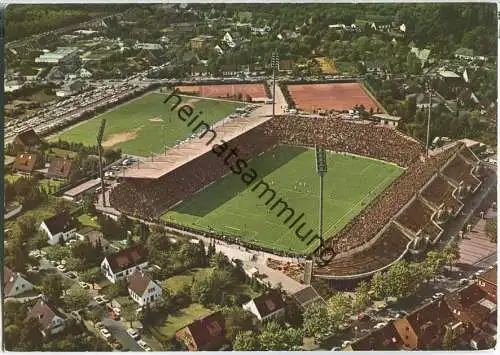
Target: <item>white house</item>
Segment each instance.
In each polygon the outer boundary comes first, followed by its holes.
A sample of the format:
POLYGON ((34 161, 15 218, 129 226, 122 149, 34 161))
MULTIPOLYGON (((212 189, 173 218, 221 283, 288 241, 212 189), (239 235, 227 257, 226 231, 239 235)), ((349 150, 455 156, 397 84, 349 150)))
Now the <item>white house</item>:
POLYGON ((148 304, 152 304, 156 301, 162 297, 162 288, 154 281, 149 277, 149 275, 142 270, 135 270, 132 274, 128 279, 128 289, 130 297, 141 306, 148 304))
POLYGON ((67 212, 63 212, 45 220, 41 223, 40 230, 46 233, 48 237, 48 242, 50 245, 54 245, 60 242, 61 237, 63 241, 67 241, 76 237, 76 224, 73 217, 67 212))
POLYGON ((226 32, 222 40, 224 42, 231 48, 234 48, 236 45, 235 40, 232 35, 228 32, 226 32))
POLYGON ((256 316, 259 321, 266 321, 272 319, 278 322, 284 321, 285 315, 285 306, 282 298, 279 292, 275 290, 273 290, 268 293, 260 296, 243 305, 242 307, 256 316))
POLYGON ((20 273, 17 273, 5 266, 4 267, 4 276, 3 283, 4 297, 8 298, 10 297, 14 297, 23 293, 29 291, 33 289, 33 285, 22 277, 20 273))
POLYGON ((51 308, 47 304, 43 299, 39 299, 35 305, 28 311, 29 317, 36 319, 39 322, 41 327, 41 331, 44 336, 52 335, 61 332, 65 327, 65 319, 51 308))
POLYGON ((101 263, 101 269, 105 276, 113 283, 129 276, 137 269, 142 269, 148 266, 147 251, 142 245, 137 245, 120 251, 117 253, 106 257, 101 263))

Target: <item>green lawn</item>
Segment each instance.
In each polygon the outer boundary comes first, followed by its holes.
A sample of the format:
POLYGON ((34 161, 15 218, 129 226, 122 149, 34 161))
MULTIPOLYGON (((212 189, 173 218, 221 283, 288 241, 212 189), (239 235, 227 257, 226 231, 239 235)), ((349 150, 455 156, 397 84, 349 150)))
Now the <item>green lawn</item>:
MULTIPOLYGON (((177 141, 182 140, 190 136, 196 127, 194 123, 191 128, 186 125, 188 121, 184 122, 179 118, 176 111, 171 111, 172 105, 176 103, 176 98, 171 99, 171 103, 164 104, 163 101, 166 95, 156 93, 152 93, 98 116, 53 138, 53 140, 61 139, 72 142, 79 142, 89 145, 94 145, 97 132, 102 118, 107 120, 104 134, 103 145, 106 147, 121 148, 124 153, 147 156, 153 152, 160 153, 164 150, 165 143, 169 146, 175 145, 177 141)), ((202 120, 209 124, 213 123, 227 116, 235 110, 240 104, 223 101, 196 98, 183 95, 181 104, 190 104, 193 108, 192 118, 200 112, 196 125, 202 120)))
POLYGON ((82 225, 92 227, 98 229, 100 229, 100 227, 96 221, 96 219, 91 219, 96 217, 91 217, 91 216, 87 214, 83 214, 79 216, 78 219, 82 225))
POLYGON ((17 175, 9 174, 4 176, 4 180, 10 182, 8 183, 13 183, 22 177, 19 175, 17 175))
MULTIPOLYGON (((222 234, 233 235, 253 244, 285 251, 290 251, 307 254, 313 251, 320 244, 318 239, 307 245, 317 231, 318 219, 319 179, 315 171, 315 157, 314 150, 287 146, 280 146, 249 161, 249 167, 255 170, 258 176, 249 188, 241 179, 241 175, 231 174, 209 186, 162 216, 163 220, 172 221, 208 231, 212 229, 222 234), (261 178, 276 192, 275 198, 266 206, 266 202, 271 196, 270 192, 259 198, 264 189, 262 185, 253 191, 261 178), (294 217, 289 218, 290 212, 286 210, 280 217, 276 216, 284 207, 280 204, 271 212, 270 207, 280 198, 294 210, 294 217), (295 232, 301 223, 305 223, 300 233, 305 236, 312 229, 308 238, 303 241, 296 236, 295 232), (292 229, 288 228, 302 213, 303 217, 292 229)), ((401 174, 402 169, 394 165, 366 158, 349 156, 328 152, 327 157, 329 170, 324 179, 324 231, 325 239, 332 237, 338 232, 401 174)))
POLYGON ((188 307, 181 310, 176 313, 178 314, 170 315, 168 317, 161 326, 157 327, 158 331, 167 338, 171 338, 175 336, 176 331, 196 320, 213 312, 200 304, 194 303, 188 307))
POLYGON ((74 159, 78 157, 78 153, 72 151, 59 148, 50 148, 48 154, 63 158, 70 157, 68 158, 74 159))
POLYGON ((195 278, 199 275, 205 274, 211 270, 210 268, 202 268, 198 269, 193 269, 189 272, 182 275, 173 276, 165 280, 164 283, 165 288, 166 288, 174 294, 175 294, 181 290, 186 286, 191 287, 192 283, 192 277, 194 276, 195 278))
POLYGON ((52 191, 56 191, 59 187, 65 183, 64 181, 55 180, 49 179, 43 179, 38 182, 40 187, 44 187, 47 192, 49 190, 49 186, 52 191))

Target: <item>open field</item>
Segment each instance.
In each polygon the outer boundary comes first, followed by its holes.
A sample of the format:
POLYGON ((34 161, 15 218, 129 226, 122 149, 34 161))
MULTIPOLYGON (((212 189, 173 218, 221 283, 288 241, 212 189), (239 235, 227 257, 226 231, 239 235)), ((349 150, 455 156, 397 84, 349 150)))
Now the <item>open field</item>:
POLYGON ((242 95, 241 99, 246 100, 246 96, 248 95, 252 98, 265 98, 267 97, 264 86, 263 84, 229 84, 225 85, 197 85, 191 86, 189 85, 176 87, 183 93, 189 93, 196 94, 202 97, 223 98, 236 98, 240 94, 242 95))
MULTIPOLYGON (((193 133, 192 129, 184 122, 178 118, 177 111, 171 111, 172 105, 178 102, 174 99, 164 105, 163 101, 166 96, 158 93, 151 93, 97 116, 54 137, 54 141, 60 139, 72 142, 79 142, 89 145, 94 145, 97 132, 102 118, 107 119, 102 146, 106 148, 120 148, 124 153, 142 156, 150 156, 151 152, 158 153, 164 152, 164 144, 171 146, 188 137, 193 133)), ((193 109, 193 116, 202 111, 199 117, 208 124, 212 124, 232 113, 240 104, 214 100, 204 100, 197 97, 183 96, 181 104, 189 104, 193 109)))
MULTIPOLYGON (((279 146, 249 161, 249 166, 257 172, 258 176, 253 185, 248 188, 238 175, 231 174, 219 180, 164 214, 163 219, 208 231, 213 230, 221 234, 237 236, 248 243, 277 250, 309 254, 320 244, 316 239, 309 246, 307 243, 317 231, 318 213, 319 180, 316 174, 314 151, 310 149, 285 146, 279 146), (278 217, 281 206, 272 211, 268 210, 273 203, 265 204, 270 193, 261 198, 259 196, 265 188, 261 185, 255 192, 251 189, 257 186, 259 179, 263 179, 276 193, 275 202, 280 198, 292 208, 296 217, 290 218, 288 224, 284 224, 289 212, 278 217), (300 223, 305 223, 300 234, 305 235, 312 228, 311 236, 303 241, 295 235, 296 227, 292 230, 288 227, 301 213, 305 213, 300 223)), ((325 178, 324 209, 325 215, 324 232, 325 238, 330 238, 338 232, 397 177, 401 174, 402 170, 394 165, 366 158, 349 156, 329 152, 327 155, 329 170, 325 178)))
POLYGON ((197 303, 193 303, 186 308, 179 310, 176 315, 171 315, 165 320, 161 326, 157 327, 158 331, 167 338, 171 338, 175 336, 176 331, 187 325, 191 323, 195 320, 208 315, 213 312, 202 305, 197 303))
POLYGON ((360 83, 355 82, 351 83, 334 83, 308 84, 288 85, 288 89, 297 107, 302 110, 311 112, 315 109, 332 110, 340 111, 353 109, 355 105, 364 105, 365 109, 369 111, 371 107, 375 113, 378 110, 382 111, 382 109, 371 97, 363 86, 360 83))

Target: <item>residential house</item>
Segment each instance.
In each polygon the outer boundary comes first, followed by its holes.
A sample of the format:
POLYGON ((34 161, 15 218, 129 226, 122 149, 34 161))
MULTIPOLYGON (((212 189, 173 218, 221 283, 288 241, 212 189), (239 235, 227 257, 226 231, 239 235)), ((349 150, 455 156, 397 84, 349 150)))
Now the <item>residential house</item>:
POLYGON ((76 221, 66 210, 61 213, 53 216, 46 219, 42 222, 40 226, 40 230, 46 233, 48 237, 48 243, 51 245, 55 245, 61 242, 61 240, 65 242, 71 239, 76 238, 76 221))
POLYGON ((472 334, 473 331, 483 331, 496 333, 496 315, 497 313, 496 304, 488 299, 488 294, 476 284, 472 284, 462 289, 445 296, 445 301, 456 319, 460 321, 465 325, 465 329, 472 334))
POLYGON ((227 31, 223 37, 222 41, 226 43, 230 48, 234 48, 240 41, 240 36, 239 32, 233 32, 231 33, 227 31))
POLYGON ((412 47, 411 49, 411 53, 414 53, 417 58, 421 63, 421 67, 424 67, 425 65, 429 60, 430 52, 431 52, 430 49, 420 49, 416 47, 412 47))
POLYGON ((32 148, 36 148, 41 146, 42 142, 40 138, 36 133, 33 128, 28 128, 17 134, 13 141, 13 145, 17 151, 28 151, 32 148))
POLYGON ((48 171, 47 173, 47 177, 60 180, 65 180, 69 179, 72 171, 73 163, 70 159, 53 156, 50 160, 48 171))
POLYGON ((128 290, 130 297, 142 307, 148 304, 153 304, 162 297, 162 288, 158 283, 151 279, 149 275, 143 270, 135 270, 128 278, 128 290))
POLYGON ((351 351, 382 351, 405 350, 404 344, 398 332, 394 326, 393 322, 390 322, 388 325, 380 329, 377 329, 355 341, 347 346, 346 350, 351 351))
POLYGON ((224 51, 222 47, 218 44, 215 47, 214 45, 214 50, 216 51, 218 55, 223 55, 224 53, 224 51))
POLYGON ((203 351, 218 350, 227 343, 225 336, 225 321, 224 317, 220 311, 218 311, 193 322, 177 331, 176 336, 177 339, 185 344, 189 351, 203 351))
POLYGON ((42 166, 41 160, 39 156, 35 154, 22 153, 22 154, 17 155, 13 165, 13 170, 21 174, 26 175, 31 175, 34 171, 42 166))
POLYGON ((115 254, 105 257, 101 264, 101 269, 105 276, 113 283, 114 283, 132 274, 135 269, 142 269, 148 266, 148 254, 146 249, 141 245, 137 245, 120 251, 115 254))
POLYGON ((60 89, 60 90, 56 91, 56 96, 59 97, 65 97, 73 95, 78 93, 82 91, 84 87, 84 83, 81 79, 77 79, 69 82, 63 85, 60 89))
POLYGON ((33 307, 28 311, 28 316, 38 321, 41 327, 41 333, 45 336, 53 335, 62 331, 65 327, 65 320, 63 316, 56 311, 54 311, 55 307, 48 305, 45 300, 39 299, 33 307))
POLYGON ((213 36, 209 35, 202 35, 195 37, 190 40, 192 50, 193 49, 200 49, 207 45, 209 45, 213 43, 215 39, 213 36))
POLYGON ((442 349, 442 344, 447 325, 457 323, 454 319, 453 314, 446 304, 443 300, 436 300, 418 309, 404 318, 395 320, 394 325, 406 348, 412 350, 433 350, 442 349))
POLYGON ((134 49, 139 49, 151 51, 160 51, 164 50, 163 46, 161 44, 155 43, 142 43, 138 41, 137 40, 134 46, 134 49))
POLYGON ((221 65, 220 70, 221 74, 224 76, 237 76, 239 73, 237 66, 233 64, 229 64, 227 65, 221 65))
POLYGON ((243 308, 256 316, 258 320, 262 322, 272 319, 280 322, 284 321, 285 315, 285 305, 282 298, 281 293, 277 290, 273 290, 269 292, 258 297, 243 305, 243 308))
POLYGON ((302 289, 293 294, 292 296, 299 306, 304 309, 308 308, 310 305, 316 302, 320 302, 325 303, 324 299, 322 298, 312 286, 308 286, 308 287, 302 289))
POLYGON ((490 300, 496 303, 497 301, 497 266, 495 265, 494 267, 481 274, 476 277, 476 283, 482 290, 486 292, 490 300))
POLYGON ((93 76, 92 72, 91 72, 87 69, 83 67, 76 72, 77 77, 84 79, 87 79, 92 77, 93 76))
POLYGON ((487 57, 475 55, 473 50, 468 48, 460 48, 456 50, 454 54, 455 58, 469 60, 479 60, 486 61, 487 57))
POLYGON ((5 298, 14 297, 33 289, 33 285, 23 277, 20 273, 16 272, 5 266, 4 265, 3 286, 3 294, 5 298))
POLYGON ((288 60, 284 59, 279 61, 279 71, 282 72, 289 74, 292 72, 294 65, 294 61, 292 60, 288 60))
POLYGON ((433 108, 438 106, 438 105, 444 101, 441 99, 436 95, 432 95, 430 99, 429 100, 429 95, 426 93, 421 93, 417 94, 413 94, 407 96, 409 97, 414 96, 416 97, 416 105, 417 109, 428 109, 431 103, 433 108))
POLYGON ((192 65, 191 68, 191 75, 194 76, 206 76, 209 74, 208 70, 208 66, 202 64, 198 64, 196 65, 192 65))
POLYGON ((94 247, 100 246, 105 253, 110 252, 113 248, 109 241, 105 238, 102 232, 98 231, 93 228, 89 227, 85 227, 75 233, 79 240, 86 240, 94 247))
POLYGON ((381 125, 386 125, 392 127, 397 127, 401 118, 401 117, 389 115, 390 114, 375 114, 371 116, 376 120, 378 120, 381 125))

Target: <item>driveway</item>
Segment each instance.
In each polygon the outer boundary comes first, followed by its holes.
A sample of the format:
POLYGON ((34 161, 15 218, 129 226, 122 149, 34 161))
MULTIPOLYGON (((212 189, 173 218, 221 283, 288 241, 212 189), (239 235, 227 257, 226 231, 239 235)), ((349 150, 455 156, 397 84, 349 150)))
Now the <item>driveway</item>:
POLYGON ((113 336, 115 338, 124 346, 122 347, 128 349, 131 351, 144 351, 136 342, 136 341, 129 336, 126 332, 126 327, 122 322, 113 320, 113 319, 106 317, 100 321, 106 326, 113 336))

